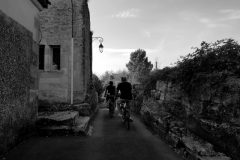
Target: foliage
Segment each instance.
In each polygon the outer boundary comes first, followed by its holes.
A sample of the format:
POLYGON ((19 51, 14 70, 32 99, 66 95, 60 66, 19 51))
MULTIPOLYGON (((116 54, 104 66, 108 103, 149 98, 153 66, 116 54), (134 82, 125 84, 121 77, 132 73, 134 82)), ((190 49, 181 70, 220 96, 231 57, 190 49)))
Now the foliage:
POLYGON ((100 76, 100 79, 104 87, 105 86, 106 86, 110 80, 111 79, 111 75, 114 73, 110 71, 106 71, 103 75, 100 76))
POLYGON ((92 82, 94 86, 94 87, 96 90, 99 96, 100 94, 101 96, 101 92, 102 93, 104 89, 103 88, 102 82, 100 80, 97 76, 98 75, 93 74, 92 77, 92 81, 94 82, 92 82))
POLYGON ((131 76, 133 79, 134 80, 141 82, 148 76, 153 67, 152 63, 150 62, 146 56, 146 51, 141 49, 139 49, 131 53, 130 57, 130 61, 126 65, 129 71, 131 76))
POLYGON ((149 78, 146 78, 143 84, 144 84, 145 92, 145 94, 150 94, 150 91, 156 88, 156 83, 158 80, 167 81, 176 81, 177 77, 177 68, 175 67, 166 67, 160 70, 155 70, 150 73, 148 77, 149 78))
POLYGON ((209 43, 202 41, 200 48, 195 48, 195 51, 183 57, 177 62, 175 67, 168 67, 152 72, 146 82, 147 87, 151 86, 152 88, 154 83, 155 84, 157 80, 168 81, 176 82, 180 84, 182 88, 186 93, 190 93, 192 89, 197 84, 202 83, 207 79, 211 78, 212 84, 222 82, 227 76, 231 75, 240 76, 240 46, 235 40, 231 39, 222 39, 224 40, 219 40, 214 43, 209 43))
POLYGON ((110 80, 114 81, 116 86, 121 80, 121 77, 125 77, 129 78, 129 73, 125 70, 120 70, 116 72, 112 72, 106 71, 101 77, 101 79, 103 86, 107 86, 110 80))
POLYGON ((194 84, 194 83, 201 79, 199 75, 208 74, 214 74, 219 76, 219 78, 216 77, 215 80, 223 80, 228 75, 232 74, 239 75, 240 71, 240 48, 239 44, 235 41, 231 39, 224 39, 218 41, 214 43, 210 43, 202 42, 201 47, 196 49, 193 53, 181 58, 183 59, 177 62, 178 74, 178 79, 180 80, 182 88, 186 91, 189 92, 194 84))

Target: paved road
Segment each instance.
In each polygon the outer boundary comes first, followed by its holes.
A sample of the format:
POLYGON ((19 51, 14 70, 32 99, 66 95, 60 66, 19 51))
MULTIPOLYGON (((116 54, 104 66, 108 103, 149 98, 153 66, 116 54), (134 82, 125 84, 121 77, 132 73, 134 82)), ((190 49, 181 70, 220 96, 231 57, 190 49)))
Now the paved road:
POLYGON ((43 137, 33 138, 23 143, 15 148, 6 156, 6 160, 180 160, 181 158, 174 152, 163 142, 157 137, 151 134, 140 121, 136 118, 134 118, 134 122, 130 125, 132 126, 129 132, 121 122, 120 117, 115 117, 111 120, 108 116, 108 110, 104 109, 100 109, 98 114, 95 119, 94 126, 93 135, 89 137, 79 137, 75 136, 63 137, 53 137, 47 138, 43 137))

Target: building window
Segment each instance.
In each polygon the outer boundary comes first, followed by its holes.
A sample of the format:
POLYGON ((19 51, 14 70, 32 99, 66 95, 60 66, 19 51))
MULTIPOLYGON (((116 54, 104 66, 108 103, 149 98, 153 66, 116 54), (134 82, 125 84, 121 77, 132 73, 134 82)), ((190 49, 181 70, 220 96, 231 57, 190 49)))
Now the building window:
POLYGON ((52 69, 55 70, 60 70, 60 52, 61 48, 60 50, 60 45, 51 45, 50 48, 51 48, 52 56, 52 69))
POLYGON ((51 5, 51 2, 48 0, 38 0, 38 1, 42 6, 44 8, 48 8, 48 5, 51 5))
POLYGON ((39 70, 44 70, 44 57, 45 49, 45 45, 40 45, 39 48, 39 70))

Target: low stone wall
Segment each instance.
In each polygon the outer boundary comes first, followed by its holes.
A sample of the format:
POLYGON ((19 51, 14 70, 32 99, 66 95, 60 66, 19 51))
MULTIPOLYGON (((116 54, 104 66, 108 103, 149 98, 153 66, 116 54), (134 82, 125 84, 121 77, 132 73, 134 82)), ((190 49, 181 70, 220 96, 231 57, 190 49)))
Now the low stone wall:
POLYGON ((175 116, 168 112, 165 107, 158 102, 152 99, 148 99, 143 102, 141 113, 141 116, 146 125, 151 128, 153 132, 157 133, 165 142, 171 145, 174 150, 182 155, 186 159, 194 159, 209 160, 213 159, 224 160, 230 160, 231 158, 238 160, 238 147, 234 145, 238 141, 232 142, 234 141, 227 141, 223 136, 221 141, 217 141, 221 138, 216 135, 222 135, 226 132, 223 131, 229 130, 224 127, 217 126, 223 129, 219 130, 213 127, 214 125, 209 123, 203 120, 196 126, 193 119, 179 119, 175 116), (209 141, 209 139, 205 137, 214 133, 206 132, 205 128, 207 125, 210 126, 209 130, 213 130, 219 133, 214 135, 217 136, 213 141, 209 141), (220 144, 224 144, 226 148, 224 149, 217 147, 220 144), (227 153, 227 156, 222 153, 227 153))
POLYGON ((240 119, 240 106, 239 108, 240 100, 240 78, 234 77, 228 77, 223 80, 216 81, 212 81, 215 75, 205 75, 198 84, 187 93, 183 91, 178 83, 166 82, 162 81, 158 81, 156 91, 156 99, 159 99, 159 102, 162 103, 169 104, 169 107, 176 107, 174 106, 182 107, 183 111, 182 113, 186 116, 193 114, 199 117, 203 117, 203 118, 212 120, 213 121, 217 121, 223 123, 237 123, 240 119))
POLYGON ((200 80, 202 80, 196 87, 191 89, 191 93, 187 94, 181 90, 180 85, 176 83, 159 81, 157 84, 157 88, 153 96, 158 102, 160 106, 165 108, 165 110, 184 122, 186 127, 193 133, 198 136, 211 143, 220 151, 224 152, 236 159, 240 156, 240 143, 239 139, 240 135, 240 110, 239 106, 240 102, 239 100, 240 94, 240 79, 236 77, 228 77, 223 80, 215 81, 210 80, 215 75, 208 75, 200 80))

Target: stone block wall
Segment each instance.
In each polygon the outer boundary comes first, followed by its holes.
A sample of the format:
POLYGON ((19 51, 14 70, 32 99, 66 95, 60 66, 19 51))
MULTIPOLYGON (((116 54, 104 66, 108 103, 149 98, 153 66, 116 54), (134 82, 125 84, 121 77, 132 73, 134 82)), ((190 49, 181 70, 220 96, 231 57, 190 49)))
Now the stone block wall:
POLYGON ((84 2, 83 0, 82 9, 83 25, 83 35, 84 39, 83 44, 84 47, 83 51, 85 55, 85 58, 82 59, 85 59, 83 64, 82 64, 84 68, 83 69, 85 77, 84 82, 84 87, 87 88, 88 88, 90 80, 92 73, 92 32, 90 30, 90 16, 88 4, 86 0, 84 2))
POLYGON ((75 74, 74 81, 74 101, 76 102, 80 102, 84 100, 87 93, 88 86, 90 81, 91 71, 91 59, 90 57, 92 53, 90 47, 91 47, 90 42, 92 38, 90 32, 90 21, 89 10, 88 5, 86 0, 73 0, 73 21, 74 53, 74 76, 75 74))
POLYGON ((223 80, 217 82, 212 79, 215 75, 206 75, 200 79, 202 80, 191 89, 190 93, 187 94, 181 90, 180 84, 170 82, 158 81, 157 84, 156 92, 158 92, 158 98, 159 108, 163 109, 179 120, 183 121, 187 129, 196 135, 209 142, 214 145, 216 149, 227 154, 234 159, 238 159, 239 155, 240 143, 239 139, 240 135, 240 92, 240 79, 237 77, 233 77, 229 76, 223 80))
POLYGON ((45 10, 40 13, 40 19, 42 38, 41 44, 43 44, 46 46, 45 53, 45 60, 48 65, 45 65, 44 71, 40 71, 40 80, 39 87, 40 93, 39 98, 45 101, 54 102, 69 103, 71 94, 71 66, 72 62, 71 51, 71 40, 73 35, 74 41, 73 39, 74 57, 73 59, 74 67, 73 73, 74 77, 74 103, 78 103, 83 101, 87 92, 88 84, 90 80, 91 70, 91 55, 90 42, 91 38, 90 29, 90 21, 89 12, 86 0, 72 0, 73 4, 71 2, 70 0, 51 0, 51 4, 48 9, 45 10), (61 45, 61 54, 60 71, 55 71, 51 70, 51 55, 48 49, 50 45, 61 45), (72 11, 72 4, 74 6, 72 11))
POLYGON ((213 84, 212 80, 207 80, 200 84, 195 86, 191 91, 191 93, 187 94, 181 90, 180 84, 174 84, 170 82, 165 82, 161 81, 157 82, 157 90, 159 98, 159 102, 164 103, 172 103, 179 104, 185 108, 185 115, 193 114, 204 118, 222 122, 232 122, 237 121, 240 117, 240 106, 239 108, 240 100, 240 79, 236 77, 229 77, 222 81, 217 84, 213 84))
POLYGON ((40 44, 45 45, 44 70, 40 70, 39 75, 39 99, 42 101, 46 101, 50 103, 59 102, 66 102, 70 99, 68 96, 69 84, 69 76, 71 72, 69 67, 71 62, 70 61, 71 41, 72 27, 71 29, 72 22, 71 5, 69 0, 67 4, 66 1, 63 0, 59 1, 53 1, 51 6, 49 6, 49 9, 43 10, 39 15, 40 20, 41 39, 40 44), (61 54, 60 57, 60 70, 52 70, 52 56, 50 50, 50 45, 60 45, 60 50, 61 54))
POLYGON ((32 33, 12 19, 0 11, 0 79, 0 154, 4 152, 16 143, 16 142, 27 134, 30 131, 34 125, 36 119, 37 113, 37 73, 36 71, 37 63, 36 59, 38 59, 36 49, 37 45, 33 42, 32 33))

